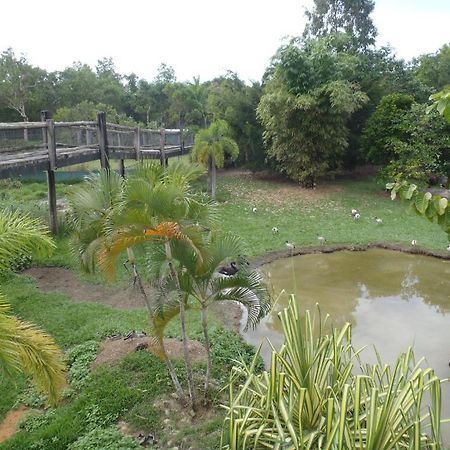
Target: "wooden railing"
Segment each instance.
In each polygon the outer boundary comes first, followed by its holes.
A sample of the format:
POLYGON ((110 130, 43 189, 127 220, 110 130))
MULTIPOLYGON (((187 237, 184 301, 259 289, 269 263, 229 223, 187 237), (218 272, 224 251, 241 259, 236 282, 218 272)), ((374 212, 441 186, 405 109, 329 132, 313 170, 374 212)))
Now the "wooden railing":
POLYGON ((156 129, 136 128, 108 123, 104 112, 98 113, 97 121, 55 122, 43 110, 40 122, 0 123, 0 178, 10 178, 42 171, 47 173, 49 207, 50 213, 50 229, 57 233, 55 171, 59 168, 100 159, 101 168, 109 169, 111 160, 119 160, 120 174, 125 175, 125 160, 159 159, 164 166, 169 158, 187 153, 193 144, 193 135, 182 129, 156 129))

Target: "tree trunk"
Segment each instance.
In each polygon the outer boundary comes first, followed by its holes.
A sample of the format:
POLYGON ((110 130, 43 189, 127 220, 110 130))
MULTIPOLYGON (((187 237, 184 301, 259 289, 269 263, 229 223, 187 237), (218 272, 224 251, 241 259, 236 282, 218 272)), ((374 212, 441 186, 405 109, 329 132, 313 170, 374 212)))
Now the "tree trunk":
POLYGON ((215 160, 214 156, 211 156, 211 196, 214 201, 216 197, 216 169, 215 160))
POLYGON ((189 394, 191 402, 192 409, 195 410, 195 393, 194 388, 192 367, 190 359, 188 344, 188 339, 186 329, 186 322, 185 301, 188 299, 183 296, 180 285, 178 275, 173 267, 172 260, 172 256, 169 242, 165 242, 166 257, 169 262, 169 266, 171 274, 175 282, 178 291, 180 310, 180 319, 182 330, 183 347, 184 353, 184 357, 186 368, 188 383, 189 394))
MULTIPOLYGON (((163 359, 166 365, 175 388, 178 396, 183 400, 186 400, 185 394, 181 385, 178 378, 174 368, 166 352, 164 344, 164 340, 157 337, 158 343, 160 347, 162 353, 163 359)), ((128 258, 132 266, 133 274, 145 304, 149 313, 150 320, 152 320, 153 314, 153 309, 150 301, 147 295, 140 276, 136 265, 134 261, 134 257, 132 249, 127 249, 128 258)))
POLYGON ((207 164, 208 178, 208 191, 212 196, 212 157, 211 154, 208 158, 207 164))
POLYGON ((205 382, 205 391, 208 391, 211 374, 212 367, 211 352, 209 340, 208 328, 207 319, 207 306, 202 304, 201 316, 202 318, 202 324, 205 341, 205 346, 207 353, 207 368, 205 382))

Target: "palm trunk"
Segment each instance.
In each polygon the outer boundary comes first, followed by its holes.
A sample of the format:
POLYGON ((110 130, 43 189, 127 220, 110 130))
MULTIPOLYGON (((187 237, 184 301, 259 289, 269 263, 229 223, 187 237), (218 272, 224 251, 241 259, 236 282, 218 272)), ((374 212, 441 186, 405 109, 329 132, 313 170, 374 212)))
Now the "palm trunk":
POLYGON ((215 159, 213 155, 211 157, 211 196, 215 201, 216 195, 216 170, 215 159))
MULTIPOLYGON (((158 343, 159 344, 164 362, 166 365, 175 388, 178 396, 183 400, 185 400, 185 394, 180 383, 174 368, 169 358, 165 349, 164 342, 163 338, 157 337, 158 343)), ((143 299, 148 311, 150 320, 152 320, 153 314, 153 309, 150 301, 147 295, 136 265, 134 261, 134 257, 132 249, 127 249, 128 257, 131 264, 134 276, 143 299)))
POLYGON ((190 359, 188 344, 188 339, 186 329, 186 322, 185 301, 188 299, 184 297, 181 289, 177 272, 174 270, 172 262, 171 263, 172 257, 169 241, 165 243, 166 256, 169 261, 169 266, 172 276, 175 281, 178 292, 180 309, 180 319, 182 330, 183 347, 184 353, 184 357, 186 368, 188 383, 189 394, 191 401, 191 405, 194 410, 195 407, 195 393, 194 388, 192 367, 190 359))
POLYGON ((207 305, 202 304, 201 314, 202 320, 202 324, 205 342, 205 346, 207 353, 207 367, 205 383, 205 391, 208 391, 211 374, 212 366, 211 353, 209 339, 208 331, 207 316, 207 305))

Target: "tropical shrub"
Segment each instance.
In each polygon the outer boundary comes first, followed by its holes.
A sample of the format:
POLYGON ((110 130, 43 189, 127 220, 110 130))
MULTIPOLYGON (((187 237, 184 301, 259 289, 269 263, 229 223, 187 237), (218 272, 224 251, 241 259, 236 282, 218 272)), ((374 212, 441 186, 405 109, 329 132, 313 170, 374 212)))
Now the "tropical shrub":
POLYGON ((135 439, 123 435, 116 427, 111 427, 107 428, 95 428, 79 438, 73 443, 69 445, 68 450, 95 450, 99 449, 106 450, 138 450, 142 448, 135 439))
POLYGON ((428 181, 447 175, 450 170, 450 126, 434 111, 427 115, 427 106, 413 102, 413 97, 405 94, 394 94, 383 97, 375 112, 368 120, 363 133, 363 145, 368 161, 383 166, 382 178, 398 181, 408 179, 428 181))
POLYGON ((257 375, 254 364, 249 366, 242 363, 233 369, 229 389, 229 403, 223 429, 222 449, 353 449, 362 448, 366 450, 411 449, 441 449, 440 426, 441 382, 432 369, 424 368, 415 359, 411 349, 400 355, 393 367, 380 362, 372 366, 361 362, 358 351, 351 345, 351 326, 348 322, 340 329, 334 328, 328 335, 325 331, 327 319, 315 322, 308 310, 303 319, 300 315, 295 300, 291 298, 290 305, 279 314, 286 339, 280 350, 273 349, 270 369, 257 375), (235 393, 233 386, 237 376, 245 380, 235 393))

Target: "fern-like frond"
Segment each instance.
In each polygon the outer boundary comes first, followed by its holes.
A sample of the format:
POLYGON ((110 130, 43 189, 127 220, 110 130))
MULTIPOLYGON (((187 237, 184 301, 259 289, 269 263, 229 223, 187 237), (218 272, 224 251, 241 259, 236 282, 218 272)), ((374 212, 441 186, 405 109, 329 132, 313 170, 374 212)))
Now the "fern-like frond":
POLYGON ((0 372, 10 377, 20 371, 32 377, 34 383, 44 392, 48 395, 51 402, 55 402, 62 387, 66 383, 65 372, 65 367, 62 354, 51 337, 44 333, 31 323, 21 321, 9 314, 9 307, 4 297, 0 295, 0 372))

